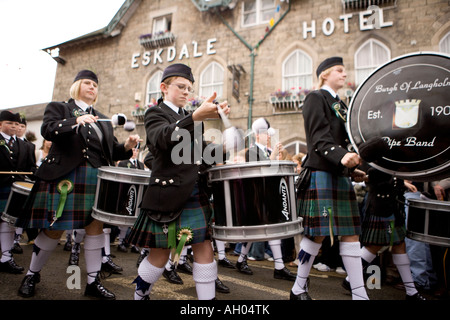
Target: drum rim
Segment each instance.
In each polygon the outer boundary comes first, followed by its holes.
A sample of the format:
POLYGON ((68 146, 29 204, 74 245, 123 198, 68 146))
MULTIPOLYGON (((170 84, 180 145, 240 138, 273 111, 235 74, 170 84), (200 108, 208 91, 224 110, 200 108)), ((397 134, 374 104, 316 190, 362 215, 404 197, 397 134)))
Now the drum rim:
MULTIPOLYGON (((403 178, 411 178, 412 181, 416 178, 421 181, 433 174, 435 175, 445 173, 446 171, 450 171, 450 161, 440 165, 440 166, 430 169, 418 171, 410 172, 401 172, 385 168, 380 166, 373 163, 368 163, 372 166, 379 170, 392 175, 403 178)), ((356 97, 361 90, 364 85, 380 70, 391 64, 403 59, 416 56, 441 56, 439 57, 450 59, 450 55, 442 52, 428 51, 418 51, 398 56, 385 63, 378 67, 371 73, 366 78, 358 87, 352 97, 356 97)), ((353 98, 350 103, 348 110, 348 117, 346 123, 347 132, 349 132, 349 136, 350 142, 356 152, 359 154, 359 149, 355 142, 350 125, 351 121, 352 110, 354 107, 355 99, 353 98)), ((430 178, 432 180, 436 180, 431 178, 430 178)))
POLYGON ((17 187, 15 188, 22 190, 27 190, 29 193, 34 185, 35 184, 30 182, 24 181, 15 181, 12 186, 11 188, 17 187), (25 183, 30 185, 29 189, 27 186, 23 185, 25 183))
POLYGON ((98 173, 97 175, 99 179, 103 179, 105 180, 119 182, 135 184, 147 184, 150 182, 151 172, 146 170, 126 168, 122 167, 104 166, 98 168, 98 173), (131 177, 137 180, 130 180, 131 177), (123 178, 127 177, 127 179, 123 178))
POLYGON ((416 199, 410 198, 412 199, 408 199, 408 205, 417 208, 424 209, 428 209, 446 212, 450 212, 450 202, 444 201, 434 200, 430 200, 416 199), (430 204, 434 205, 434 207, 429 207, 425 205, 430 204), (413 204, 417 204, 418 205, 413 205, 413 204))
POLYGON ((209 179, 210 182, 214 182, 221 181, 238 179, 255 178, 260 178, 280 176, 285 176, 292 177, 297 175, 295 169, 297 165, 295 162, 287 160, 275 160, 273 161, 262 161, 246 162, 229 164, 214 166, 208 169, 209 179), (250 171, 259 168, 264 168, 264 175, 259 175, 255 173, 246 175, 229 176, 232 173, 236 173, 241 172, 244 170, 250 171), (290 172, 287 172, 276 170, 276 172, 266 172, 269 170, 274 170, 279 167, 288 168, 290 172))
POLYGON ((423 242, 430 244, 441 246, 446 246, 444 247, 450 246, 450 239, 448 238, 420 233, 413 231, 407 230, 407 237, 411 239, 423 242))

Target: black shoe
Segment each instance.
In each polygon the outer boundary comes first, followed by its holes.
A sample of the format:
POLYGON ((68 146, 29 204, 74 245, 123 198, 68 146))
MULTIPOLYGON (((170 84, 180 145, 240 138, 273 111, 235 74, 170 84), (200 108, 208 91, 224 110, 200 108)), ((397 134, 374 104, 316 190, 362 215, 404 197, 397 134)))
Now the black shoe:
POLYGON ((69 259, 68 265, 70 266, 73 265, 77 265, 78 267, 79 261, 79 253, 78 251, 76 252, 71 252, 69 259))
POLYGON ((182 264, 178 264, 176 270, 180 272, 182 272, 188 274, 192 274, 193 272, 192 266, 186 261, 186 262, 182 264))
POLYGON ((221 281, 219 278, 216 278, 215 283, 215 288, 217 292, 224 293, 230 293, 230 289, 225 285, 221 281))
POLYGON ((124 252, 128 252, 128 250, 126 246, 122 243, 123 244, 119 244, 117 248, 118 251, 124 252))
POLYGON ((93 283, 89 284, 87 284, 84 295, 87 296, 98 298, 106 300, 115 300, 115 295, 103 286, 98 277, 97 277, 93 283))
POLYGON ((63 250, 66 251, 71 251, 72 247, 72 243, 68 241, 67 241, 64 246, 63 250))
POLYGON ((139 248, 133 245, 130 250, 130 252, 135 253, 140 253, 140 252, 139 248))
POLYGON ((108 272, 115 274, 120 274, 123 270, 123 268, 114 263, 110 257, 108 255, 108 259, 106 262, 102 262, 101 271, 108 272))
POLYGON ((5 272, 13 274, 19 274, 23 272, 24 270, 24 268, 16 264, 13 258, 12 258, 8 261, 0 263, 0 270, 1 272, 5 272))
POLYGON ((35 293, 35 288, 36 284, 40 282, 40 275, 39 273, 35 273, 31 275, 26 275, 22 281, 21 285, 18 291, 19 295, 26 298, 33 297, 35 293))
POLYGON ((344 278, 343 282, 342 283, 342 287, 346 290, 350 292, 352 291, 351 288, 349 281, 348 281, 344 278))
POLYGON ((237 262, 236 265, 236 269, 240 272, 249 275, 253 275, 253 272, 249 267, 245 258, 242 262, 237 262))
POLYGON ((170 282, 175 284, 179 284, 182 285, 183 283, 183 281, 179 276, 175 270, 171 270, 169 271, 166 269, 165 268, 163 274, 166 279, 170 282))
POLYGON ((140 264, 148 254, 148 251, 144 251, 146 252, 140 254, 137 261, 136 267, 139 267, 140 264))
POLYGON ((312 300, 308 293, 306 292, 300 293, 299 295, 295 295, 291 290, 290 293, 290 300, 312 300))
POLYGON ((406 295, 406 299, 404 300, 413 301, 419 301, 426 300, 418 291, 417 293, 411 296, 410 295, 406 295))
POLYGON ((17 254, 21 254, 23 253, 23 249, 22 248, 18 242, 15 242, 11 250, 12 253, 17 254))
POLYGON ((233 269, 237 268, 225 257, 224 259, 219 259, 218 261, 218 265, 224 267, 233 269))
POLYGON ((274 270, 274 278, 277 279, 282 279, 291 281, 295 281, 296 277, 296 274, 292 273, 290 270, 285 267, 284 268, 279 270, 277 269, 274 270))

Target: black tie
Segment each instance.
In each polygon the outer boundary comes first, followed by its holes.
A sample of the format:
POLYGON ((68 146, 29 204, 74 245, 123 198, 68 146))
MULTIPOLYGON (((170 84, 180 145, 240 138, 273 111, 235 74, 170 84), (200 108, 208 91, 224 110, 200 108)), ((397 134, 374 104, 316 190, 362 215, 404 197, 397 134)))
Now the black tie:
POLYGON ((93 110, 91 109, 93 109, 90 105, 88 108, 87 106, 86 112, 89 114, 93 114, 93 110))
POLYGON ((181 108, 180 107, 178 111, 179 115, 184 115, 183 109, 181 108))
POLYGON ((337 94, 335 99, 339 102, 340 102, 340 98, 337 94))
POLYGON ((12 149, 14 145, 15 141, 13 137, 10 137, 8 144, 8 146, 12 151, 12 149))

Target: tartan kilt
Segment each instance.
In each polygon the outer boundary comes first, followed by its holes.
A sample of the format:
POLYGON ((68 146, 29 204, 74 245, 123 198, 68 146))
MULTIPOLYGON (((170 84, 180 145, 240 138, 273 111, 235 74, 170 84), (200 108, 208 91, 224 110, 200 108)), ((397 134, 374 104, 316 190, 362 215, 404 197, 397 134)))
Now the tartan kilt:
MULTIPOLYGON (((211 238, 210 224, 213 214, 212 207, 208 199, 206 194, 201 194, 196 185, 179 218, 176 219, 176 230, 186 227, 190 227, 193 232, 193 239, 189 244, 201 243, 211 238)), ((127 242, 142 248, 168 248, 168 236, 162 230, 163 223, 158 223, 150 219, 146 213, 146 209, 141 209, 140 213, 133 226, 127 238, 127 242)))
POLYGON ((0 217, 4 211, 6 207, 11 190, 11 186, 4 186, 0 187, 0 217))
MULTIPOLYGON (((63 230, 80 229, 85 227, 93 221, 91 215, 95 200, 97 183, 97 177, 98 169, 94 168, 86 161, 68 174, 55 181, 37 181, 31 192, 30 196, 32 196, 31 215, 28 226, 30 228, 43 228, 53 230, 63 230), (50 227, 53 217, 56 213, 61 195, 58 191, 56 187, 59 182, 66 179, 74 182, 74 188, 67 196, 62 216, 50 227)), ((15 224, 24 226, 24 220, 15 224)))
POLYGON ((386 217, 382 217, 374 215, 369 215, 367 214, 364 219, 362 226, 361 244, 366 246, 367 245, 388 246, 395 245, 399 244, 403 242, 406 236, 406 227, 404 221, 401 223, 396 223, 399 221, 393 213, 391 216, 386 217))
POLYGON ((312 236, 330 236, 330 228, 332 231, 332 236, 360 235, 361 231, 360 213, 355 193, 350 178, 342 176, 337 176, 325 171, 311 171, 311 179, 308 189, 303 193, 298 193, 297 198, 297 206, 299 214, 303 219, 304 234, 312 236))

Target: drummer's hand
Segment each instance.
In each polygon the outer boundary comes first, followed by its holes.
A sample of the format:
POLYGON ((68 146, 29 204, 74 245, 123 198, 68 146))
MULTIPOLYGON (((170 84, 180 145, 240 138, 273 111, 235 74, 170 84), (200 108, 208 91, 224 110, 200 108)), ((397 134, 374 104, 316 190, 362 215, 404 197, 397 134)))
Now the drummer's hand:
POLYGON ((357 169, 355 169, 351 174, 352 179, 356 182, 368 182, 368 175, 364 171, 357 169))
POLYGON ((214 103, 215 98, 216 98, 218 93, 214 92, 211 97, 204 101, 198 109, 196 109, 192 115, 193 120, 196 121, 201 121, 205 120, 209 118, 219 118, 218 106, 225 114, 226 115, 230 114, 229 113, 228 103, 226 101, 219 104, 214 103))
POLYGON ((98 117, 91 114, 87 114, 77 117, 76 122, 78 124, 85 125, 87 123, 92 123, 97 121, 98 117))
POLYGON ((271 154, 270 157, 271 160, 281 160, 282 156, 282 152, 284 148, 282 144, 280 142, 276 144, 274 149, 271 154))
POLYGON ((439 185, 435 185, 433 189, 436 196, 437 200, 441 200, 440 201, 444 200, 445 195, 445 191, 443 187, 439 185))
POLYGON ((361 162, 361 160, 358 154, 357 153, 349 152, 348 154, 347 152, 341 160, 341 164, 348 168, 352 168, 358 166, 361 162))
POLYGON ((140 138, 139 135, 135 134, 137 135, 130 135, 125 142, 124 146, 126 151, 132 150, 131 149, 136 147, 139 142, 143 142, 143 139, 140 138))

